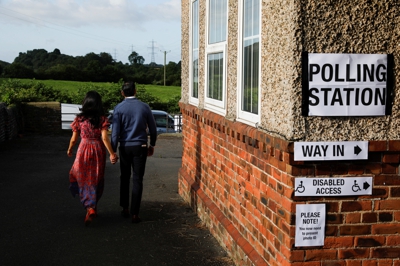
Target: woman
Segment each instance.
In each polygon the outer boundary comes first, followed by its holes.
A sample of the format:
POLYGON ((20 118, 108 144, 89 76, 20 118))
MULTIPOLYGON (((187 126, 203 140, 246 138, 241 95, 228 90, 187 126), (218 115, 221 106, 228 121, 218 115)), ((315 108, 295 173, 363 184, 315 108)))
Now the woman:
POLYGON ((84 220, 85 225, 89 225, 96 216, 96 210, 97 204, 102 195, 104 187, 104 177, 106 158, 106 148, 110 155, 110 159, 113 164, 117 162, 118 156, 112 149, 108 134, 109 121, 104 114, 101 97, 96 91, 89 91, 84 99, 81 111, 74 120, 71 125, 73 131, 67 154, 70 158, 73 154, 72 150, 78 139, 80 133, 81 140, 77 152, 75 160, 69 174, 70 184, 70 189, 74 197, 79 194, 80 200, 87 212, 84 220))

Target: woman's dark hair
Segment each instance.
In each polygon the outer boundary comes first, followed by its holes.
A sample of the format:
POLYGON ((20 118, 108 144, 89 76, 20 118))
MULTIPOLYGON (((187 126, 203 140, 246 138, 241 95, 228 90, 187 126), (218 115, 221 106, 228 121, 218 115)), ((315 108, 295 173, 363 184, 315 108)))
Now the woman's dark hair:
POLYGON ((99 93, 95 91, 88 91, 84 99, 81 110, 81 113, 76 116, 84 118, 88 120, 94 128, 100 128, 101 126, 101 117, 104 116, 104 110, 102 105, 102 101, 101 97, 99 93))
POLYGON ((125 82, 122 86, 122 90, 124 93, 124 94, 126 97, 133 96, 135 95, 136 89, 135 83, 131 81, 127 82, 125 82))

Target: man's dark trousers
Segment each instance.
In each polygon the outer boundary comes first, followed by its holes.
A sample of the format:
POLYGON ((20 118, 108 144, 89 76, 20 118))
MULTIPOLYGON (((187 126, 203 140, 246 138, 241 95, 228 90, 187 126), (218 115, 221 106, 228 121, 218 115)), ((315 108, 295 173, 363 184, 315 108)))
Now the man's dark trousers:
POLYGON ((127 146, 119 147, 120 155, 120 167, 121 173, 120 180, 121 178, 120 187, 120 206, 124 208, 129 208, 129 189, 130 185, 131 169, 133 173, 132 177, 133 181, 132 193, 130 209, 131 215, 138 215, 140 210, 141 201, 143 188, 143 177, 145 172, 145 168, 147 157, 147 145, 141 145, 137 146, 127 146))

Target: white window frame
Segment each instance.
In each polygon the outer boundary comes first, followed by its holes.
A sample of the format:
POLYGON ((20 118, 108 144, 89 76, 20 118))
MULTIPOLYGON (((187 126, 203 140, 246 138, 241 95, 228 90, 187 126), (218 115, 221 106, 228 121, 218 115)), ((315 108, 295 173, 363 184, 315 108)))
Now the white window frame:
MULTIPOLYGON (((200 31, 199 33, 200 21, 199 14, 200 0, 191 0, 190 3, 191 3, 190 8, 190 16, 189 45, 190 52, 189 53, 189 103, 198 107, 199 103, 200 90, 199 83, 199 78, 200 80, 199 73, 198 73, 198 93, 197 91, 198 97, 194 97, 193 94, 194 87, 193 85, 194 81, 194 77, 193 72, 194 72, 193 63, 193 53, 195 49, 194 50, 193 43, 193 33, 194 35, 193 28, 193 10, 193 4, 197 1, 198 8, 197 12, 198 22, 198 30, 197 35, 198 33, 198 39, 200 39, 200 31)), ((201 47, 197 47, 198 59, 199 61, 199 48, 201 47)), ((199 63, 198 65, 198 72, 199 72, 199 63)), ((197 45, 200 46, 200 43, 197 45)))
MULTIPOLYGON (((206 39, 205 66, 205 89, 204 98, 205 108, 209 110, 222 115, 226 115, 226 84, 227 62, 226 45, 228 36, 228 29, 224 32, 226 33, 225 40, 217 43, 209 44, 209 31, 210 23, 209 19, 210 13, 210 0, 207 0, 207 14, 206 39), (217 53, 223 53, 223 64, 222 95, 222 100, 218 100, 208 97, 208 90, 209 82, 208 75, 209 67, 208 56, 217 53)), ((229 1, 227 0, 226 15, 226 27, 228 27, 228 19, 229 1)))
POLYGON ((260 6, 259 7, 260 12, 259 15, 259 32, 258 36, 259 40, 259 57, 258 78, 259 76, 258 85, 258 109, 257 114, 242 110, 243 86, 244 79, 243 76, 243 69, 244 65, 243 58, 244 54, 243 49, 243 43, 244 29, 243 25, 244 21, 244 0, 240 0, 238 7, 238 21, 239 25, 238 42, 238 76, 237 105, 237 120, 241 122, 252 126, 256 126, 261 120, 261 57, 261 41, 262 19, 262 0, 259 1, 260 6))

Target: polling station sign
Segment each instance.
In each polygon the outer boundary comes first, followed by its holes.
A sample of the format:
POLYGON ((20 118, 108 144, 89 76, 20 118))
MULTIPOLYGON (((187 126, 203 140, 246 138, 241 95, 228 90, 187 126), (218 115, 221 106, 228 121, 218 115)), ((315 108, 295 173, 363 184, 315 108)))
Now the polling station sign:
POLYGON ((393 78, 393 59, 392 55, 382 54, 327 54, 303 53, 303 115, 308 116, 382 116, 391 114, 393 78))

